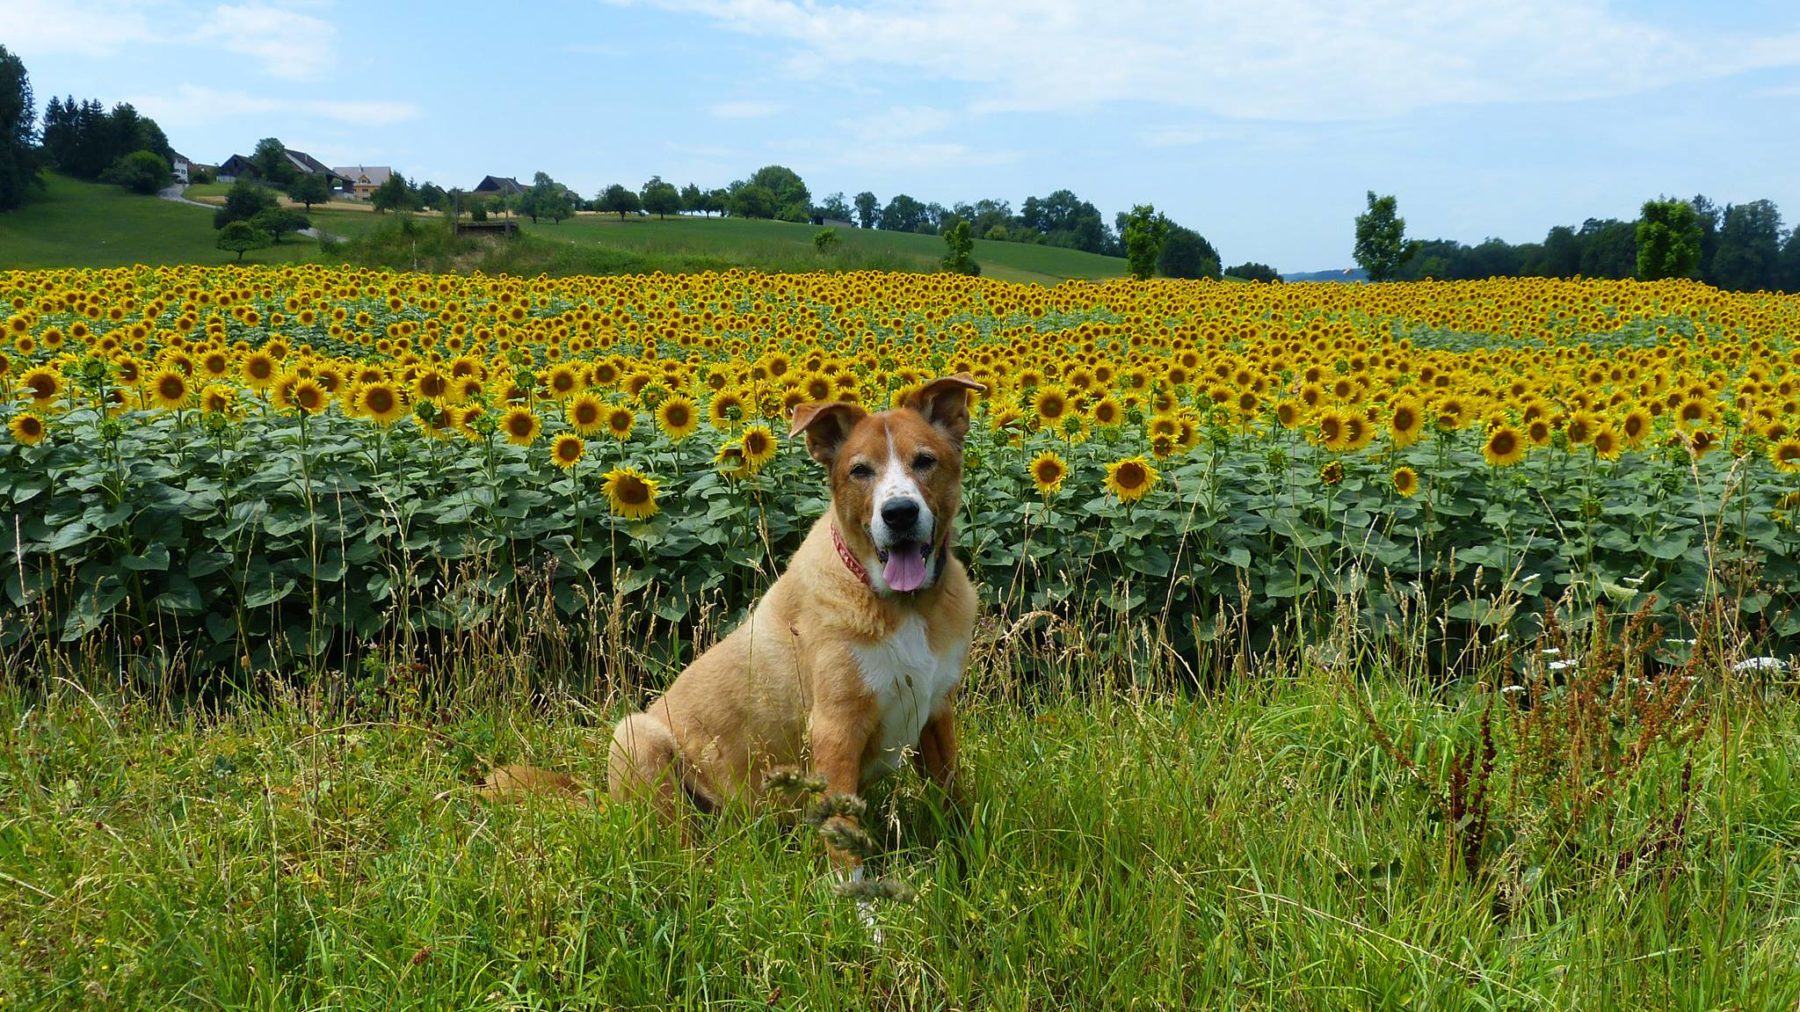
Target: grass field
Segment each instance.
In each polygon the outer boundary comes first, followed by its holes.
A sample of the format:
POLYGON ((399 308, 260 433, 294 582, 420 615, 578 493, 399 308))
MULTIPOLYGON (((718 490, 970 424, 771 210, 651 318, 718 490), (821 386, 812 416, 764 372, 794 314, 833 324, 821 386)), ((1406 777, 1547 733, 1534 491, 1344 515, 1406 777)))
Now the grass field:
POLYGON ((1347 693, 1366 692, 1371 710, 1420 748, 1472 728, 1480 700, 1369 671, 1360 690, 1324 674, 1266 671, 1211 696, 1055 695, 1028 705, 979 690, 967 705, 965 762, 973 787, 964 827, 946 821, 909 770, 871 798, 884 874, 917 890, 917 900, 875 906, 881 940, 864 929, 853 901, 834 895, 818 839, 773 817, 719 816, 685 848, 631 807, 536 803, 488 808, 472 797, 472 775, 492 760, 530 760, 600 781, 609 713, 568 697, 531 710, 519 702, 463 702, 341 721, 288 692, 210 712, 164 709, 57 685, 44 695, 0 694, 0 991, 24 1007, 493 1008, 1081 1008, 1430 1009, 1793 1008, 1800 991, 1794 848, 1800 816, 1800 705, 1738 698, 1692 749, 1691 807, 1678 844, 1634 862, 1646 798, 1684 788, 1675 766, 1645 777, 1586 832, 1552 846, 1543 864, 1501 861, 1475 877, 1464 873, 1425 794, 1374 740, 1347 693))
MULTIPOLYGON (((615 215, 583 214, 559 224, 524 224, 530 234, 578 243, 593 243, 648 253, 716 257, 749 264, 762 260, 786 260, 813 253, 813 239, 818 227, 785 222, 727 218, 715 219, 676 217, 664 220, 632 216, 622 220, 615 215)), ((977 240, 974 255, 986 276, 1009 281, 1053 284, 1065 278, 1099 279, 1126 275, 1124 259, 1053 247, 977 240)), ((936 236, 841 227, 836 230, 843 253, 888 255, 916 270, 934 270, 945 252, 943 239, 936 236)))
MULTIPOLYGON (((215 248, 217 234, 206 209, 129 193, 115 186, 87 183, 46 172, 46 189, 20 210, 0 215, 0 268, 99 267, 170 264, 221 264, 235 262, 236 255, 215 248)), ((245 254, 243 263, 275 263, 317 259, 318 243, 304 237, 290 235, 278 246, 245 254)))
MULTIPOLYGON (((738 219, 645 218, 584 214, 560 224, 523 222, 527 235, 587 249, 599 247, 635 255, 618 262, 679 271, 693 265, 732 265, 789 270, 876 267, 932 272, 945 252, 941 237, 840 227, 838 253, 821 258, 813 249, 814 226, 738 219)), ((46 174, 47 191, 19 212, 0 216, 0 268, 97 267, 142 264, 231 263, 234 255, 217 250, 209 216, 202 208, 128 194, 118 188, 46 174)), ((1064 279, 1123 277, 1123 259, 1051 247, 980 240, 974 254, 987 276, 1008 281, 1053 284, 1064 279)), ((312 209, 313 223, 329 235, 354 239, 393 221, 395 216, 375 214, 366 203, 339 201, 312 209)), ((318 259, 317 242, 290 235, 279 247, 246 254, 244 263, 271 263, 318 259)), ((222 203, 227 183, 190 186, 186 195, 201 202, 222 203)))

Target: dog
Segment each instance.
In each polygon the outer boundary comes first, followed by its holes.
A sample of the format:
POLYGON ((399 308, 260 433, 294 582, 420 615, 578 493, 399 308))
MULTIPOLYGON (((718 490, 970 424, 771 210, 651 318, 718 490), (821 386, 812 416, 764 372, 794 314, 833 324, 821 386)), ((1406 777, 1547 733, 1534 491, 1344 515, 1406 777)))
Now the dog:
MULTIPOLYGON (((608 757, 608 793, 612 800, 646 802, 670 821, 690 810, 710 812, 766 795, 776 774, 808 769, 830 795, 860 795, 864 786, 897 770, 906 754, 953 805, 960 798, 954 702, 969 651, 977 607, 975 591, 953 548, 954 521, 961 507, 963 448, 970 425, 969 394, 986 389, 965 373, 934 380, 904 395, 894 409, 875 413, 845 402, 803 404, 795 409, 790 439, 803 435, 808 452, 829 474, 830 504, 748 619, 685 668, 662 696, 616 724, 608 757)), ((485 793, 494 798, 533 791, 576 792, 573 780, 526 767, 505 767, 491 774, 485 793)), ((830 842, 827 847, 841 874, 860 875, 860 857, 830 842)))

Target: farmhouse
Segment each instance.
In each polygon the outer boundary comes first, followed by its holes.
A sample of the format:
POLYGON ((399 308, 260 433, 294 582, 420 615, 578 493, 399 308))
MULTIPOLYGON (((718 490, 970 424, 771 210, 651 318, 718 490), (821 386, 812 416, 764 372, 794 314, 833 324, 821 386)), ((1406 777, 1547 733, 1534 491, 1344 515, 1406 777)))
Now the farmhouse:
POLYGON ((511 196, 522 195, 526 189, 516 179, 509 177, 496 177, 488 174, 470 192, 477 195, 486 196, 511 196))
POLYGON ((332 171, 346 179, 352 195, 359 199, 369 199, 376 189, 385 183, 392 177, 393 171, 390 166, 356 166, 335 166, 332 171))
MULTIPOLYGON (((340 174, 308 154, 292 149, 284 149, 284 154, 297 173, 307 175, 324 175, 329 186, 334 189, 347 187, 350 181, 340 174)), ((239 177, 255 179, 261 176, 255 165, 247 156, 235 154, 220 165, 217 177, 220 182, 233 182, 239 177)))
POLYGON ((184 185, 190 183, 190 171, 192 167, 190 160, 178 152, 171 152, 171 165, 174 181, 184 185))

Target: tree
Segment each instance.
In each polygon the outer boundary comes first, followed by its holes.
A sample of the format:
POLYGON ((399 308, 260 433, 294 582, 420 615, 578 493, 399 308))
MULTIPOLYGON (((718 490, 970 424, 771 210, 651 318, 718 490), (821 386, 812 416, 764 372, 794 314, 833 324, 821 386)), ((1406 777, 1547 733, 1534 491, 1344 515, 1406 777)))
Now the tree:
POLYGON ((834 251, 841 241, 836 228, 832 227, 820 228, 814 235, 813 243, 817 252, 821 255, 827 255, 834 251))
POLYGON ((52 98, 44 113, 42 139, 42 160, 64 173, 81 179, 98 180, 122 158, 139 150, 147 150, 159 156, 167 164, 172 161, 172 153, 164 133, 154 121, 141 115, 129 103, 119 103, 109 114, 98 100, 77 101, 72 96, 65 99, 52 98))
POLYGON ((1603 220, 1587 219, 1576 235, 1582 246, 1580 274, 1589 278, 1625 279, 1635 276, 1637 261, 1635 223, 1610 219, 1603 220))
POLYGON ((0 211, 12 210, 23 204, 30 189, 39 183, 35 133, 36 107, 27 72, 21 60, 0 44, 0 211))
POLYGON ((725 214, 729 207, 729 191, 725 188, 715 188, 705 192, 702 210, 709 214, 713 213, 725 214))
POLYGON ((432 182, 427 182, 416 188, 416 199, 419 206, 426 209, 437 210, 446 210, 450 201, 450 196, 443 188, 432 182))
POLYGON ((292 182, 299 173, 287 156, 285 146, 278 138, 270 137, 258 141, 249 159, 261 179, 274 186, 283 187, 292 182))
POLYGON ((383 183, 376 187, 371 196, 371 204, 377 213, 383 213, 390 210, 401 211, 412 210, 416 205, 416 197, 411 186, 402 173, 394 172, 383 183))
POLYGON ((239 178, 227 193, 224 205, 215 213, 213 225, 217 229, 222 229, 232 222, 250 220, 263 211, 277 207, 279 202, 274 192, 246 178, 239 178))
POLYGON ((547 173, 540 171, 534 174, 533 183, 519 199, 519 211, 532 219, 534 225, 542 218, 548 218, 555 224, 572 216, 574 212, 574 199, 565 186, 554 181, 547 173))
POLYGON ((617 213, 622 221, 628 213, 639 211, 640 200, 637 194, 621 184, 614 183, 605 189, 596 199, 596 211, 617 213))
POLYGON ((1686 201, 1674 199, 1645 201, 1634 232, 1636 252, 1636 276, 1643 281, 1693 276, 1697 271, 1700 259, 1702 231, 1694 206, 1686 201))
POLYGON ((778 195, 769 187, 755 184, 746 184, 735 189, 731 196, 730 211, 735 216, 756 219, 766 219, 775 218, 780 207, 778 195))
POLYGON ((247 221, 233 220, 223 227, 216 241, 217 249, 237 253, 237 262, 241 262, 245 252, 265 248, 273 244, 269 234, 258 229, 247 221))
POLYGON ((851 220, 852 212, 850 206, 844 195, 841 191, 827 196, 817 209, 818 216, 828 220, 847 221, 851 220))
POLYGON ((1397 216, 1397 199, 1392 195, 1379 197, 1372 191, 1367 191, 1368 210, 1355 219, 1354 259, 1367 273, 1371 281, 1384 281, 1393 277, 1401 266, 1417 248, 1405 240, 1405 220, 1397 216))
POLYGON ((653 176, 644 186, 640 193, 641 205, 646 212, 655 214, 661 219, 670 214, 677 214, 681 211, 683 204, 680 192, 673 184, 663 181, 660 176, 653 176))
POLYGON ((858 224, 865 229, 872 229, 877 227, 879 217, 878 210, 878 199, 871 191, 863 191, 856 195, 854 201, 858 224))
POLYGON ((907 232, 919 232, 927 230, 926 206, 911 196, 904 194, 896 194, 880 212, 879 221, 880 226, 883 230, 907 232))
POLYGON ((101 177, 103 182, 115 184, 142 195, 154 194, 171 184, 172 174, 170 164, 158 154, 147 150, 139 150, 119 158, 101 177))
POLYGON ((1156 262, 1156 270, 1165 277, 1192 279, 1207 277, 1217 279, 1220 275, 1220 258, 1216 248, 1196 231, 1177 225, 1171 224, 1156 262))
POLYGON ((1800 292, 1800 227, 1796 227, 1790 234, 1782 248, 1780 261, 1778 287, 1783 291, 1790 293, 1800 292))
POLYGON ((1097 253, 1109 253, 1114 237, 1097 208, 1092 204, 1079 198, 1071 190, 1063 189, 1044 197, 1028 197, 1022 206, 1018 224, 1023 231, 1037 234, 1033 239, 1051 245, 1097 253))
POLYGON ((1133 207, 1130 213, 1125 216, 1121 231, 1124 239, 1129 270, 1134 279, 1144 280, 1152 277, 1164 242, 1169 232, 1169 221, 1157 213, 1152 204, 1141 204, 1133 207))
POLYGON ((972 257, 973 245, 972 228, 966 220, 954 219, 943 232, 947 253, 941 262, 945 271, 973 276, 980 275, 980 267, 972 257))
POLYGON ((309 218, 304 214, 287 209, 277 207, 262 211, 249 220, 252 227, 270 236, 273 245, 279 245, 284 234, 312 227, 309 218))
POLYGON ((1247 281, 1277 283, 1282 281, 1280 274, 1272 267, 1259 262, 1247 262, 1227 269, 1224 273, 1247 281))
POLYGON ((295 202, 303 204, 309 212, 312 205, 327 203, 330 198, 330 187, 325 175, 314 173, 305 173, 297 176, 287 187, 288 196, 295 202))
POLYGON ((1783 229, 1779 209, 1769 200, 1758 200, 1744 204, 1727 206, 1719 232, 1718 247, 1711 265, 1713 283, 1722 288, 1738 291, 1771 290, 1777 288, 1783 229))
POLYGON ((800 176, 789 168, 779 165, 768 165, 757 170, 745 181, 746 185, 766 188, 772 193, 774 209, 768 217, 778 214, 785 218, 798 213, 798 220, 806 220, 811 208, 811 195, 800 176))
POLYGON ((705 194, 696 184, 690 182, 679 190, 682 210, 690 212, 704 210, 705 194))
POLYGON ((1526 265, 1528 273, 1538 276, 1561 278, 1571 278, 1580 271, 1581 245, 1573 228, 1569 226, 1557 226, 1550 229, 1544 241, 1539 258, 1534 263, 1526 265))

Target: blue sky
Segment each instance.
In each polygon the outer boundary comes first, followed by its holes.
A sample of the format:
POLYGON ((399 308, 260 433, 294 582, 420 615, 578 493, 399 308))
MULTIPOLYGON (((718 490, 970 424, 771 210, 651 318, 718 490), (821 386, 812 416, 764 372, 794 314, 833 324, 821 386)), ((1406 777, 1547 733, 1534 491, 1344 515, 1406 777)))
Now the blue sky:
POLYGON ((1067 187, 1111 214, 1143 200, 1210 237, 1229 264, 1256 259, 1288 272, 1346 266, 1365 190, 1396 193, 1411 236, 1522 242, 1590 216, 1631 218, 1647 197, 1705 193, 1721 204, 1769 197, 1800 221, 1800 6, 1776 1, 1604 3, 1597 0, 1106 0, 644 0, 517 4, 324 0, 0 0, 0 41, 24 59, 41 103, 54 94, 131 101, 162 124, 178 151, 214 163, 271 134, 332 164, 390 164, 413 178, 469 187, 487 173, 525 178, 540 169, 590 196, 615 180, 636 187, 649 177, 721 186, 773 161, 796 169, 818 197, 836 190, 942 201, 1025 197, 1067 187))

